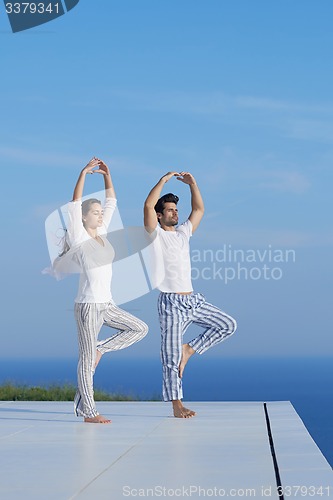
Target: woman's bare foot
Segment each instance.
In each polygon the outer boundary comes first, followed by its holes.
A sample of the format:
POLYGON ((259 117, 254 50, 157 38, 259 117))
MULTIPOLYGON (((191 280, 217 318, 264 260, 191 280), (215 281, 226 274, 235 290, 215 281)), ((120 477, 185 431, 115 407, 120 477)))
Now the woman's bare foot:
POLYGON ((84 422, 91 423, 97 423, 106 424, 111 423, 111 420, 108 419, 101 415, 98 415, 94 417, 86 417, 84 418, 84 422))
POLYGON ((100 351, 96 350, 95 366, 95 370, 102 356, 102 353, 100 351))
POLYGON ((173 400, 172 403, 174 416, 178 418, 190 418, 196 415, 196 412, 189 409, 185 408, 180 400, 173 400))
POLYGON ((182 378, 184 370, 185 367, 189 359, 195 352, 195 350, 187 344, 183 344, 182 349, 182 357, 179 366, 179 374, 180 378, 182 378))

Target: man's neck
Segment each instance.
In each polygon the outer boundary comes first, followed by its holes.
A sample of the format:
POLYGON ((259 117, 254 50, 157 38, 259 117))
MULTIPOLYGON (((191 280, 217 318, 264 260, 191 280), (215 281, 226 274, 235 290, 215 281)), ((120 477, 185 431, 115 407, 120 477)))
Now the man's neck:
POLYGON ((176 226, 169 226, 161 225, 161 228, 166 231, 169 231, 174 232, 176 230, 176 226))

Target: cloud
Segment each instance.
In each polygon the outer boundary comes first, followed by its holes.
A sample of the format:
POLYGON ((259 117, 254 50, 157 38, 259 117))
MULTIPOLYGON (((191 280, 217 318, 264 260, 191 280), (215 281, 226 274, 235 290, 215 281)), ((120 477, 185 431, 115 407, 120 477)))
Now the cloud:
POLYGON ((74 155, 60 154, 54 151, 49 151, 47 152, 39 150, 29 149, 28 148, 1 146, 0 144, 0 153, 2 160, 7 160, 19 162, 23 165, 29 165, 49 167, 58 167, 78 165, 82 165, 82 156, 74 155))
POLYGON ((212 92, 196 92, 174 91, 157 92, 155 91, 144 92, 120 90, 114 90, 110 91, 112 96, 126 101, 133 107, 150 111, 165 112, 172 112, 198 114, 222 114, 226 111, 230 104, 230 98, 222 92, 218 91, 212 92))
MULTIPOLYGON (((214 191, 222 189, 221 186, 228 186, 228 191, 237 189, 237 197, 246 200, 251 196, 255 196, 259 191, 266 190, 297 195, 301 195, 308 192, 312 184, 310 175, 304 163, 298 164, 277 158, 276 154, 263 154, 254 158, 249 154, 244 155, 241 151, 231 151, 230 148, 227 152, 222 150, 218 155, 220 161, 215 165, 210 166, 209 171, 209 176, 205 177, 205 185, 214 191)), ((237 204, 242 203, 238 200, 237 204)))
POLYGON ((319 142, 329 143, 333 143, 333 126, 332 121, 313 119, 294 120, 289 122, 288 127, 288 135, 293 138, 303 140, 309 140, 319 142))
POLYGON ((287 111, 294 110, 296 106, 289 102, 280 100, 277 100, 261 97, 244 96, 234 97, 234 103, 238 108, 249 109, 254 109, 270 111, 287 111))
POLYGON ((310 182, 305 175, 299 172, 295 171, 276 171, 266 172, 262 174, 262 181, 259 181, 258 187, 262 189, 269 189, 277 191, 288 192, 298 194, 302 194, 308 191, 310 187, 310 182))
MULTIPOLYGON (((53 150, 45 151, 29 148, 0 146, 0 154, 3 161, 14 161, 21 164, 22 166, 31 165, 35 167, 63 168, 73 167, 79 174, 80 168, 84 167, 89 160, 86 155, 82 155, 59 153, 53 150)), ((156 172, 156 168, 150 167, 145 163, 125 156, 114 156, 110 158, 104 158, 112 171, 129 172, 138 176, 145 174, 149 174, 156 172)))
POLYGON ((239 123, 243 126, 247 124, 251 126, 270 127, 278 130, 280 135, 303 140, 309 140, 323 142, 333 142, 333 128, 331 118, 333 114, 333 106, 332 102, 320 103, 314 103, 291 101, 263 96, 244 96, 231 95, 219 90, 206 92, 176 91, 137 91, 118 89, 111 89, 107 97, 108 101, 112 103, 112 97, 117 102, 134 109, 155 112, 200 115, 208 119, 224 118, 231 123, 239 123))
POLYGON ((333 114, 333 106, 331 102, 323 105, 283 100, 264 97, 244 96, 239 96, 234 98, 234 102, 237 107, 246 109, 247 108, 267 111, 271 111, 306 114, 333 114))
POLYGON ((111 96, 121 99, 139 107, 150 110, 172 112, 176 111, 181 112, 187 112, 203 114, 223 114, 227 111, 241 109, 254 109, 264 111, 287 112, 307 114, 333 114, 333 103, 329 102, 322 104, 312 104, 305 102, 290 101, 281 99, 275 99, 267 96, 235 95, 226 94, 223 90, 208 91, 156 91, 152 90, 146 91, 136 91, 120 89, 110 89, 111 96))

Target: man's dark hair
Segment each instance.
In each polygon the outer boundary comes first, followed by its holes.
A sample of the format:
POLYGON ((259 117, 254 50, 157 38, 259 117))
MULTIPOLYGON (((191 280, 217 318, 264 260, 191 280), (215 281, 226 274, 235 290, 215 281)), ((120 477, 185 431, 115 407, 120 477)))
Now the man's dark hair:
POLYGON ((154 208, 155 208, 156 213, 163 213, 165 207, 165 203, 170 202, 177 204, 179 200, 179 197, 171 193, 169 193, 164 195, 159 199, 154 208))

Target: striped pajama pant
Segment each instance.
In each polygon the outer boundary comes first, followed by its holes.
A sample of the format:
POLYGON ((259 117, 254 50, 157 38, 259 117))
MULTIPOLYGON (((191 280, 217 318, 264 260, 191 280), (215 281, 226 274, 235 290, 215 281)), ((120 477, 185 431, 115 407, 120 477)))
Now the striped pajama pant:
POLYGON ((207 350, 221 342, 234 333, 237 326, 235 319, 225 313, 215 306, 207 302, 202 294, 196 293, 185 295, 174 293, 169 293, 161 292, 158 299, 158 309, 161 331, 161 358, 163 370, 163 400, 168 401, 182 399, 183 395, 182 386, 182 381, 178 372, 182 354, 183 335, 191 323, 196 324, 205 329, 202 333, 188 343, 198 354, 202 354, 207 350))
POLYGON ((95 370, 96 350, 100 351, 103 354, 107 352, 123 349, 142 339, 148 333, 148 327, 144 322, 127 312, 121 309, 112 302, 106 303, 75 303, 74 309, 77 326, 78 336, 79 358, 77 371, 78 383, 78 387, 74 401, 74 411, 77 416, 89 417, 93 417, 98 415, 94 401, 93 378, 95 370), (114 335, 104 340, 98 341, 98 335, 100 330, 103 325, 105 325, 118 330, 114 335))

